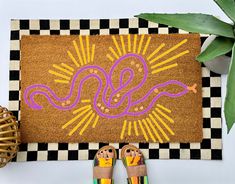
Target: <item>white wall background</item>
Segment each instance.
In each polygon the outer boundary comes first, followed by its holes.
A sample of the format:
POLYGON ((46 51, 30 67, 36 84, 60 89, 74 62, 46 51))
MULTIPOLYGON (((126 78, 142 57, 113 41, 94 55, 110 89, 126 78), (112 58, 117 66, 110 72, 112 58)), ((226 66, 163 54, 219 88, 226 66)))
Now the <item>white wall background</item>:
MULTIPOLYGON (((221 10, 213 2, 213 0, 114 0, 60 0, 0 0, 0 104, 3 106, 8 106, 8 73, 10 26, 10 19, 15 18, 39 18, 56 19, 65 18, 70 19, 93 18, 128 18, 133 16, 142 12, 162 12, 166 13, 187 12, 198 12, 212 14, 228 22, 228 20, 221 10)), ((223 121, 224 128, 223 131, 223 142, 224 146, 223 157, 223 161, 198 161, 192 160, 188 161, 182 160, 152 160, 147 162, 150 184, 213 184, 235 184, 235 178, 234 174, 235 166, 235 127, 228 136, 226 132, 225 122, 223 121)), ((55 162, 52 161, 48 162, 38 162, 16 163, 11 163, 4 168, 0 170, 0 184, 88 184, 92 184, 92 161, 67 161, 55 162)), ((126 175, 122 162, 118 160, 115 170, 114 178, 117 184, 126 184, 126 175)), ((225 95, 226 85, 226 76, 222 76, 223 100, 225 95)))

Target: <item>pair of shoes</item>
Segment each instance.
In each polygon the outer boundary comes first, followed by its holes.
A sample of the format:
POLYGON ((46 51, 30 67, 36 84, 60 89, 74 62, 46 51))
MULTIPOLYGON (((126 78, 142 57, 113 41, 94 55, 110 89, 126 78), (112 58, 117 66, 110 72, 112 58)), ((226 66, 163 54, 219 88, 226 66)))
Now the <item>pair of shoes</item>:
MULTIPOLYGON (((147 169, 145 163, 144 157, 141 151, 136 147, 132 145, 127 145, 122 148, 121 153, 121 158, 123 163, 126 168, 128 176, 128 180, 127 178, 129 184, 148 184, 147 169)), ((98 151, 95 156, 94 161, 93 178, 94 184, 113 184, 113 180, 112 177, 113 173, 113 169, 115 165, 117 157, 117 154, 115 148, 111 146, 105 146, 98 150, 98 151)))

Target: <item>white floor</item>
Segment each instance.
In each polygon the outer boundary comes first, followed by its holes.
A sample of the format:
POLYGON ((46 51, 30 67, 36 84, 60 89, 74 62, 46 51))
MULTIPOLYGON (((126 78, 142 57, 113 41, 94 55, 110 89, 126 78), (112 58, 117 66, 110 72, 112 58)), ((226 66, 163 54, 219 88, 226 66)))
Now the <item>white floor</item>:
MULTIPOLYGON (((226 21, 229 21, 222 12, 213 2, 213 0, 114 0, 83 0, 85 1, 72 0, 0 0, 0 93, 0 104, 3 106, 8 106, 8 71, 9 49, 10 25, 10 19, 15 18, 72 18, 76 19, 85 18, 122 18, 131 17, 142 12, 195 12, 208 13, 217 16, 226 21)), ((235 183, 235 178, 234 174, 235 166, 235 147, 234 143, 235 139, 235 127, 228 136, 226 132, 225 122, 223 120, 223 145, 224 149, 223 154, 223 161, 205 161, 165 160, 155 160, 147 161, 149 177, 151 184, 206 184, 230 184, 235 183)), ((55 162, 49 162, 10 163, 7 167, 0 169, 0 184, 92 184, 92 161, 77 161, 55 162)), ((126 184, 126 174, 120 160, 118 161, 115 170, 114 178, 117 184, 126 184)), ((226 85, 226 76, 222 76, 223 100, 225 95, 226 85)))

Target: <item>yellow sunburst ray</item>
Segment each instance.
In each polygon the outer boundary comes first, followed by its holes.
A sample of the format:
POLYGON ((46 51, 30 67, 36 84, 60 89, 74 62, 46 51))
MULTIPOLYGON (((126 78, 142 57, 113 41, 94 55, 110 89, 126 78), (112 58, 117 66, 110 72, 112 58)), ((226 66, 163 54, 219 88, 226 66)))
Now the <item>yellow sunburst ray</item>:
MULTIPOLYGON (((77 56, 79 60, 81 66, 85 65, 84 64, 84 61, 83 60, 80 52, 78 48, 77 42, 74 40, 73 43, 77 56)), ((79 67, 79 66, 78 65, 78 67, 79 67)))
POLYGON ((147 58, 148 61, 162 49, 165 45, 165 43, 163 43, 153 51, 147 58))
POLYGON ((146 120, 150 126, 156 136, 160 143, 163 143, 163 141, 159 134, 153 125, 151 120, 148 118, 146 118, 146 120))
POLYGON ((79 37, 80 45, 82 53, 84 64, 88 64, 87 63, 86 57, 85 50, 84 46, 83 41, 81 34, 79 37))
POLYGON ((49 70, 49 73, 58 77, 60 77, 64 79, 68 80, 72 79, 70 77, 60 73, 56 72, 52 70, 49 70))
POLYGON ((136 47, 137 41, 137 35, 135 33, 133 43, 133 53, 136 53, 136 49, 137 45, 136 47))
POLYGON ((120 57, 122 54, 122 53, 118 43, 115 36, 112 36, 112 39, 117 50, 120 57))
POLYGON ((86 109, 91 109, 91 105, 87 105, 85 106, 84 106, 74 111, 73 110, 73 114, 77 114, 77 113, 82 111, 86 109))
POLYGON ((127 120, 124 120, 122 129, 120 137, 121 140, 123 140, 125 132, 125 131, 127 124, 127 120))
POLYGON ((76 116, 70 120, 62 126, 62 129, 64 129, 74 122, 87 112, 92 108, 88 108, 86 109, 76 116))
POLYGON ((151 69, 153 69, 160 66, 168 63, 178 58, 183 56, 184 55, 189 53, 189 50, 186 50, 182 52, 169 58, 164 61, 158 63, 152 66, 151 65, 151 69))
POLYGON ((81 103, 90 103, 92 101, 89 99, 85 99, 81 100, 81 103))
POLYGON ((168 54, 180 47, 182 45, 186 43, 187 41, 187 39, 184 39, 184 40, 175 45, 166 51, 159 55, 157 57, 150 61, 150 64, 154 63, 154 62, 168 54))
POLYGON ((55 79, 54 82, 57 83, 69 84, 69 82, 70 81, 66 80, 55 79))
POLYGON ((146 141, 150 140, 149 139, 144 129, 141 121, 139 119, 138 121, 139 125, 143 134, 146 141))
POLYGON ((179 66, 177 65, 179 64, 176 63, 166 66, 163 67, 152 71, 151 73, 154 74, 156 74, 163 71, 173 68, 179 66))
POLYGON ((92 126, 92 128, 95 128, 97 124, 99 119, 99 115, 97 115, 92 126))
POLYGON ((92 113, 94 111, 90 110, 88 113, 89 114, 86 114, 76 126, 69 132, 69 136, 73 135, 78 128, 87 120, 92 113))
POLYGON ((121 44, 122 46, 123 54, 126 54, 126 50, 123 37, 124 36, 120 35, 121 44))
POLYGON ((67 51, 67 53, 70 58, 77 67, 81 67, 80 66, 77 61, 74 57, 70 51, 67 51))
POLYGON ((131 36, 132 35, 128 34, 128 52, 131 52, 131 36))
POLYGON ((138 48, 137 53, 139 54, 141 51, 143 42, 145 35, 144 34, 142 35, 141 36, 138 48))
POLYGON ((91 122, 95 115, 95 113, 92 113, 92 114, 89 119, 80 131, 79 134, 80 135, 82 135, 87 128, 91 122))
POLYGON ((156 140, 151 131, 145 119, 142 120, 142 121, 146 128, 148 133, 149 134, 151 139, 152 139, 153 142, 156 142, 156 140))
POLYGON ((157 128, 165 138, 168 142, 170 140, 168 136, 167 136, 165 132, 158 123, 155 119, 152 114, 149 114, 149 116, 151 120, 155 125, 157 128))
POLYGON ((90 63, 90 49, 89 40, 89 36, 86 36, 86 44, 87 48, 86 46, 87 50, 87 63, 90 63))
POLYGON ((117 60, 119 57, 117 53, 116 53, 112 47, 109 47, 109 49, 111 52, 116 58, 117 60))
POLYGON ((175 134, 169 126, 165 123, 161 117, 157 115, 157 113, 153 111, 152 114, 153 112, 153 114, 160 122, 168 131, 171 135, 175 135, 175 134))
POLYGON ((167 108, 160 104, 157 104, 157 108, 158 107, 165 111, 169 113, 171 113, 171 110, 167 108))
POLYGON ((72 72, 74 72, 74 68, 68 65, 69 64, 61 63, 61 67, 62 66, 66 68, 72 72))
POLYGON ((132 124, 131 120, 128 125, 128 136, 131 136, 132 124))
POLYGON ((67 74, 72 75, 73 75, 73 72, 69 71, 66 69, 59 66, 55 64, 52 65, 52 66, 57 69, 67 74))
POLYGON ((145 55, 146 52, 151 40, 151 36, 150 38, 149 36, 146 42, 145 46, 143 50, 142 55, 145 55))
POLYGON ((137 126, 137 122, 135 120, 134 123, 134 127, 135 135, 138 136, 139 136, 139 134, 137 126))
POLYGON ((171 123, 174 123, 174 120, 167 115, 158 108, 155 108, 155 110, 165 118, 171 123))
POLYGON ((106 56, 110 61, 114 61, 113 57, 109 54, 106 55, 106 56))

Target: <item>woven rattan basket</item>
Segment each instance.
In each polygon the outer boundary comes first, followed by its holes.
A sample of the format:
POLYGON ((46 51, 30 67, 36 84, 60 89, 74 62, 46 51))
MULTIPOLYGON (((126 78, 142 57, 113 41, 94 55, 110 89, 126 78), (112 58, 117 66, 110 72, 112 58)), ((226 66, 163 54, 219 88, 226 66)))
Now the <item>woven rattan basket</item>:
POLYGON ((19 147, 20 139, 19 133, 18 124, 15 117, 13 116, 11 112, 7 111, 9 110, 5 108, 0 106, 0 168, 3 167, 15 157, 17 153, 19 147))

